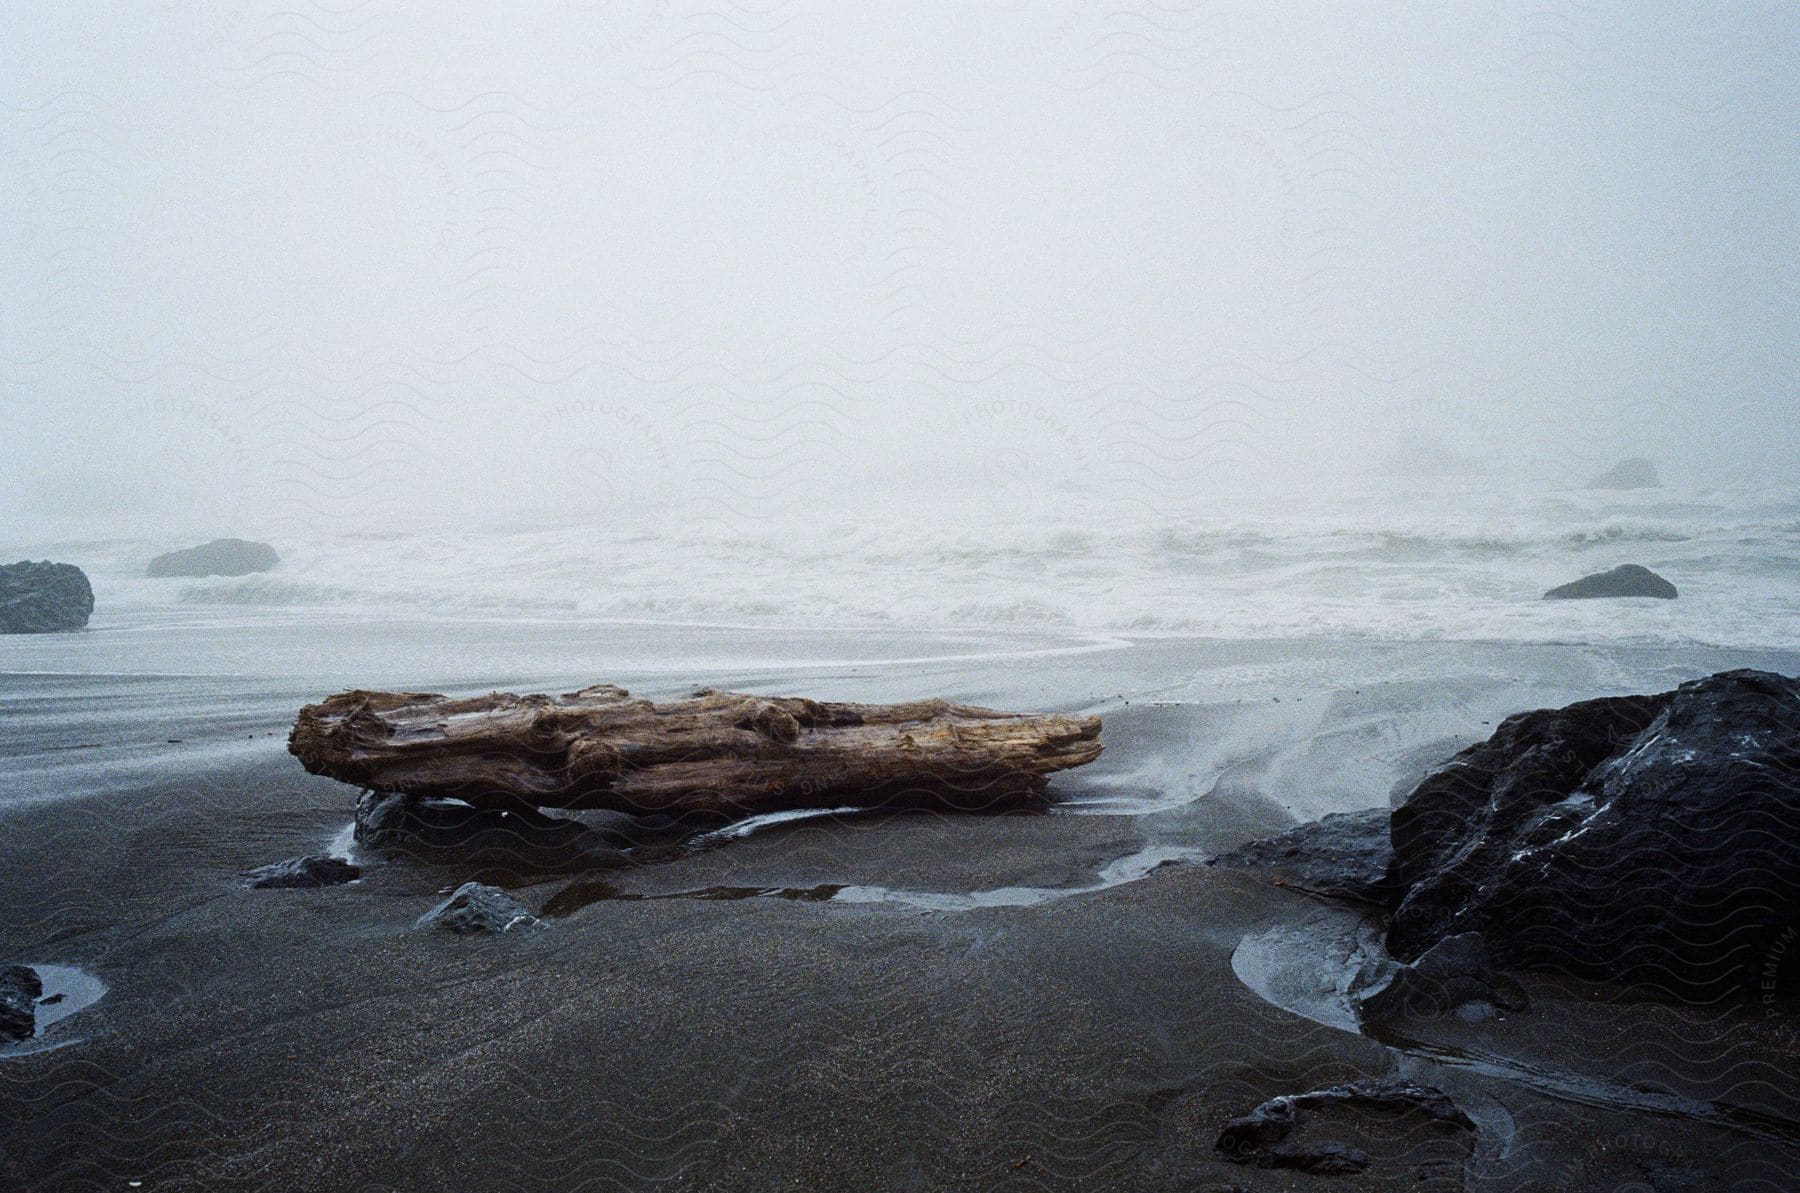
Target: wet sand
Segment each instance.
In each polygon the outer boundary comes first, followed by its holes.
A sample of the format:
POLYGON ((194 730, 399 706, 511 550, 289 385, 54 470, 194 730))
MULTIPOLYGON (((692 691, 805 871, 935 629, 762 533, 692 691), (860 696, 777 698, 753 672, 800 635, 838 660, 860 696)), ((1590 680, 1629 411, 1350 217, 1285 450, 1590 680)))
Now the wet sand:
MULTIPOLYGON (((1094 766, 1059 777, 1051 813, 959 818, 922 814, 801 820, 655 865, 520 886, 525 903, 558 911, 543 931, 479 940, 414 929, 414 919, 466 876, 452 866, 375 864, 358 884, 319 890, 243 890, 239 870, 326 847, 347 825, 354 791, 304 774, 281 746, 294 707, 336 676, 289 673, 178 679, 9 675, 0 681, 0 783, 0 960, 78 966, 106 983, 105 997, 51 1029, 56 1048, 0 1060, 0 1185, 23 1188, 374 1187, 1024 1188, 1473 1189, 1786 1187, 1800 1168, 1792 1020, 1760 1008, 1692 1010, 1631 1003, 1614 991, 1532 978, 1533 1010, 1500 1023, 1432 1026, 1427 1040, 1380 1043, 1269 1002, 1237 978, 1231 960, 1245 938, 1305 923, 1322 905, 1251 875, 1196 865, 1201 857, 1321 813, 1371 806, 1511 711, 1609 692, 1653 689, 1732 665, 1800 671, 1800 657, 1762 652, 1426 643, 1141 641, 981 650, 924 642, 871 659, 848 640, 812 644, 813 666, 718 657, 686 667, 682 681, 852 700, 936 694, 992 705, 1101 713, 1108 753, 1094 766), (1441 1083, 1483 1127, 1473 1157, 1460 1166, 1423 1141, 1355 1176, 1318 1177, 1232 1166, 1212 1152, 1220 1124, 1270 1096, 1383 1073, 1441 1083)), ((554 688, 621 676, 546 649, 545 665, 493 672, 493 682, 554 688)), ((467 656, 418 660, 416 686, 486 687, 467 656)), ((645 692, 682 686, 647 663, 626 683, 645 692)))

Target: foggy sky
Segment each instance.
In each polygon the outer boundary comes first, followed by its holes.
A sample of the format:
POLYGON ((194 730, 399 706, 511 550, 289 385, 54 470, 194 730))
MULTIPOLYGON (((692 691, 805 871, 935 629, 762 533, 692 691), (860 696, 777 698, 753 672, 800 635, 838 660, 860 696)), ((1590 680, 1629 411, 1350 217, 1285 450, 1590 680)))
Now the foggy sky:
POLYGON ((998 492, 1151 507, 1266 488, 1446 469, 1469 483, 1569 483, 1625 455, 1650 455, 1678 482, 1796 476, 1794 122, 1800 14, 1792 5, 1472 4, 904 3, 852 18, 821 3, 321 4, 249 1, 216 6, 32 3, 0 19, 0 519, 16 543, 34 526, 237 530, 572 517, 630 520, 668 509, 756 519, 815 508, 898 513, 923 496, 998 492))

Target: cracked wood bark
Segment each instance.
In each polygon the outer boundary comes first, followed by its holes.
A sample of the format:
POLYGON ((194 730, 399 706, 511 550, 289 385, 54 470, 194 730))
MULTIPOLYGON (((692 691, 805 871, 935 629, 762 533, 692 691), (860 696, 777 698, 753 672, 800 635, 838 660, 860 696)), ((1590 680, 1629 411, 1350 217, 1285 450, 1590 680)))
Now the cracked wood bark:
POLYGON ((1089 763, 1101 753, 1099 717, 1009 713, 933 700, 888 705, 850 704, 703 690, 687 700, 656 704, 607 684, 556 697, 499 693, 457 700, 434 694, 347 691, 300 710, 288 746, 309 771, 377 791, 460 799, 482 806, 523 806, 736 816, 797 808, 904 803, 974 810, 1013 805, 1042 796, 1049 773, 1089 763))

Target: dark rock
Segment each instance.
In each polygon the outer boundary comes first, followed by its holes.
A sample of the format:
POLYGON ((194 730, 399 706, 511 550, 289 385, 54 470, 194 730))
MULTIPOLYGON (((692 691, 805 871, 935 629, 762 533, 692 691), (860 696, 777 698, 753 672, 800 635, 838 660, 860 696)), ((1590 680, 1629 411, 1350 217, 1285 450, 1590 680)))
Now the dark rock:
POLYGON ((205 544, 156 556, 147 565, 146 576, 154 578, 183 577, 234 577, 270 571, 281 561, 278 553, 268 544, 238 539, 215 539, 205 544))
POLYGON ((248 871, 243 874, 246 886, 257 889, 278 888, 312 888, 342 884, 362 877, 360 868, 342 859, 326 855, 317 854, 295 857, 248 871))
POLYGON ((9 565, 0 565, 0 633, 38 633, 71 631, 85 627, 95 605, 90 581, 80 568, 70 564, 45 561, 23 561, 9 565))
POLYGON ((42 984, 35 970, 28 966, 14 965, 0 969, 0 1044, 13 1043, 31 1037, 35 1031, 35 1004, 42 994, 42 984))
POLYGON ((1673 584, 1648 569, 1636 564, 1626 564, 1602 573, 1597 573, 1548 590, 1543 600, 1642 597, 1665 599, 1676 599, 1679 593, 1673 584))
POLYGON ((1284 1095, 1261 1103, 1248 1114, 1228 1121, 1222 1129, 1215 1148, 1233 1162, 1249 1163, 1268 1153, 1288 1138, 1299 1121, 1299 1111, 1293 1095, 1284 1095))
POLYGON ((460 934, 491 933, 498 934, 510 931, 540 927, 542 923, 526 906, 497 888, 474 882, 468 882, 459 887, 448 899, 420 917, 419 926, 435 926, 460 934))
POLYGON ((1319 1175, 1346 1175, 1362 1172, 1368 1168, 1371 1161, 1368 1153, 1359 1149, 1332 1142, 1325 1142, 1302 1151, 1296 1152, 1291 1158, 1291 1166, 1301 1171, 1319 1175))
POLYGON ((503 876, 621 866, 629 860, 619 833, 587 825, 580 820, 546 816, 537 810, 521 807, 507 811, 474 807, 455 801, 368 792, 359 798, 355 816, 354 840, 372 850, 401 854, 427 861, 477 865, 503 876))
POLYGON ((1493 733, 1426 776, 1389 817, 1391 859, 1384 881, 1351 880, 1386 853, 1362 825, 1297 830, 1232 852, 1218 861, 1268 865, 1314 879, 1297 883, 1394 908, 1384 944, 1393 958, 1419 964, 1397 977, 1383 958, 1356 980, 1372 1018, 1455 1001, 1472 1014, 1521 1006, 1522 993, 1498 977, 1465 940, 1426 961, 1434 946, 1465 933, 1481 933, 1493 967, 1554 969, 1588 978, 1644 985, 1688 999, 1756 993, 1800 932, 1800 772, 1800 679, 1747 670, 1721 673, 1660 694, 1605 698, 1509 716, 1493 733), (1391 994, 1375 995, 1390 978, 1398 982, 1391 994), (1314 832, 1331 848, 1313 849, 1314 832))
POLYGON ((1604 473, 1590 481, 1587 487, 1591 489, 1610 489, 1614 490, 1661 487, 1661 482, 1654 465, 1650 460, 1639 457, 1621 460, 1604 473))
POLYGON ((1509 717, 1489 740, 1469 748, 1431 775, 1392 813, 1393 888, 1405 892, 1388 927, 1387 948, 1401 960, 1417 959, 1446 937, 1478 930, 1502 967, 1551 968, 1590 978, 1653 986, 1689 998, 1752 990, 1771 942, 1784 938, 1800 901, 1800 699, 1800 680, 1744 669, 1720 673, 1659 695, 1610 698, 1509 717))
POLYGON ((1655 1193, 1682 1193, 1682 1191, 1719 1188, 1717 1181, 1705 1171, 1690 1165, 1661 1162, 1649 1162, 1638 1165, 1655 1193))
POLYGON ((1383 1022, 1409 1017, 1437 1017, 1470 1006, 1521 1012, 1528 1003, 1522 988, 1495 970, 1485 942, 1479 933, 1469 932, 1443 938, 1410 964, 1391 967, 1380 982, 1353 995, 1353 1003, 1364 1022, 1383 1022))
MULTIPOLYGON (((1516 714, 1504 719, 1489 738, 1464 749, 1428 775, 1392 810, 1389 833, 1393 852, 1392 887, 1401 894, 1448 869, 1473 836, 1489 838, 1486 847, 1498 853, 1521 821, 1535 810, 1533 795, 1567 792, 1604 759, 1631 741, 1666 707, 1667 695, 1610 697, 1516 714)), ((1437 933, 1419 947, 1418 953, 1446 933, 1437 933)))
POLYGON ((353 837, 358 844, 373 850, 390 851, 402 849, 424 828, 423 823, 416 829, 413 823, 421 802, 402 795, 365 791, 359 796, 355 811, 353 837))
POLYGON ((1385 1128, 1409 1134, 1420 1127, 1458 1139, 1465 1149, 1472 1146, 1476 1125, 1450 1098, 1437 1088, 1398 1081, 1360 1081, 1269 1099, 1244 1116, 1226 1122, 1215 1145, 1220 1155, 1231 1162, 1269 1168, 1286 1168, 1326 1175, 1362 1172, 1372 1163, 1368 1152, 1335 1139, 1312 1141, 1295 1137, 1330 1132, 1375 1136, 1385 1128))
POLYGON ((1374 808, 1356 812, 1329 815, 1320 820, 1303 824, 1272 838, 1252 842, 1212 859, 1209 864, 1271 870, 1285 884, 1332 897, 1382 904, 1392 902, 1385 888, 1391 857, 1388 808, 1374 808))

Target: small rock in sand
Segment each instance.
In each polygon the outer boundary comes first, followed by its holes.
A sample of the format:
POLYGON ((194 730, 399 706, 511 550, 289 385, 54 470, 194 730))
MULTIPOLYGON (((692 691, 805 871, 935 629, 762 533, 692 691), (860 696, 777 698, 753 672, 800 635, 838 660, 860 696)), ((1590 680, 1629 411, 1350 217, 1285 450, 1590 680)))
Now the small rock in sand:
POLYGON ((313 888, 347 883, 361 877, 361 869, 345 860, 328 855, 316 854, 292 858, 244 872, 245 885, 255 889, 284 888, 313 888))
POLYGON ((1269 1099, 1244 1116, 1226 1122, 1215 1144, 1219 1154, 1230 1162, 1328 1175, 1360 1173, 1372 1164, 1368 1151, 1335 1138, 1313 1138, 1320 1135, 1354 1135, 1359 1141, 1373 1144, 1383 1137, 1395 1137, 1416 1155, 1421 1127, 1442 1135, 1454 1153, 1472 1151, 1476 1125, 1448 1096, 1435 1087, 1400 1082, 1365 1080, 1269 1099))
POLYGON ((474 882, 462 884, 448 899, 419 918, 419 926, 435 926, 460 934, 499 933, 542 926, 542 922, 524 905, 497 888, 474 882))

